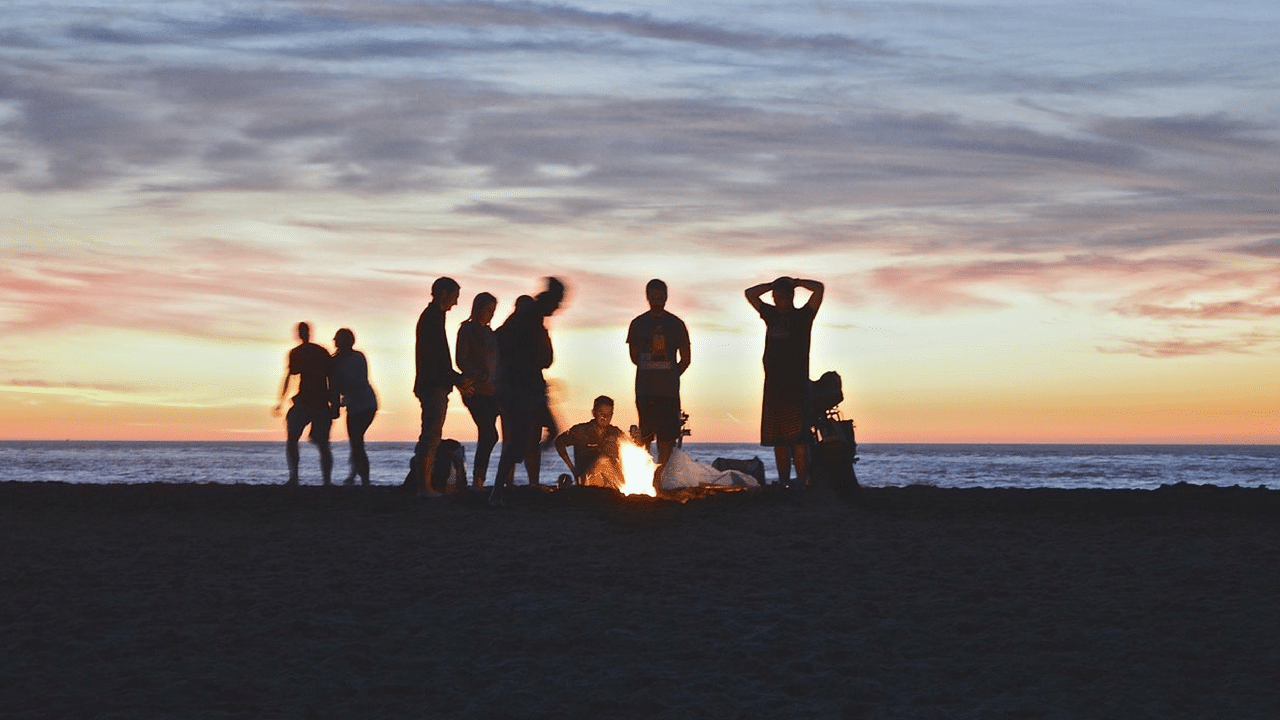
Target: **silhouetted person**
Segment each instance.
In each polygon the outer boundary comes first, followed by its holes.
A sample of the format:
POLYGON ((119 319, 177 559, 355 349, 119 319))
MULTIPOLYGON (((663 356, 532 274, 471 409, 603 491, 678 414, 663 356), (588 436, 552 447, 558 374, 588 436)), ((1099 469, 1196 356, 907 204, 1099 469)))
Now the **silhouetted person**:
POLYGON ((654 480, 655 488, 659 485, 658 475, 669 459, 672 451, 681 434, 680 378, 691 363, 689 335, 685 323, 665 309, 668 296, 667 286, 662 280, 653 279, 645 286, 649 310, 635 318, 630 324, 626 341, 629 346, 631 360, 636 365, 635 390, 641 440, 646 449, 655 437, 658 445, 658 467, 654 480))
POLYGON ((350 329, 342 328, 335 333, 334 341, 337 349, 334 355, 331 379, 334 393, 338 396, 340 405, 346 408, 346 426, 350 450, 350 471, 344 484, 351 485, 358 476, 364 486, 370 485, 370 465, 363 437, 373 421, 378 409, 378 400, 368 378, 367 359, 363 353, 354 349, 355 335, 350 329))
POLYGON ((763 363, 765 376, 761 420, 761 445, 774 447, 780 483, 785 487, 791 486, 791 467, 794 460, 797 487, 804 488, 808 482, 808 448, 813 420, 811 415, 809 387, 809 365, 812 324, 823 299, 824 285, 819 281, 781 277, 770 283, 763 283, 747 289, 744 295, 764 320, 767 329, 763 363), (813 293, 803 307, 795 308, 794 299, 796 286, 813 293), (772 290, 773 305, 763 302, 763 295, 772 290))
POLYGON ((297 334, 300 344, 289 352, 287 368, 282 385, 280 400, 274 408, 275 415, 279 415, 293 376, 299 376, 297 393, 292 397, 292 405, 285 416, 287 432, 286 452, 289 468, 289 479, 286 484, 292 486, 299 485, 299 466, 300 454, 298 442, 304 430, 310 425, 309 440, 318 448, 324 485, 330 486, 333 460, 329 442, 331 423, 337 412, 336 398, 330 386, 332 358, 323 347, 310 342, 310 326, 302 321, 297 327, 297 334))
POLYGON ((442 493, 453 491, 461 491, 466 488, 467 479, 465 449, 458 441, 450 438, 441 440, 437 448, 431 478, 431 487, 435 492, 442 493), (451 477, 455 481, 451 489, 449 481, 451 477))
MULTIPOLYGON (((496 505, 503 504, 503 488, 513 482, 515 464, 525 460, 527 472, 533 455, 539 453, 538 438, 550 414, 546 396, 546 383, 542 372, 553 363, 554 353, 544 319, 557 311, 564 298, 565 287, 557 278, 547 278, 547 290, 530 299, 523 297, 517 300, 516 308, 497 331, 499 354, 498 392, 503 443, 490 502, 496 505)), ((539 459, 529 477, 531 485, 538 485, 537 467, 539 459)))
POLYGON ((454 369, 445 329, 445 313, 456 305, 460 290, 458 283, 450 277, 440 277, 431 285, 432 300, 421 314, 417 324, 415 347, 416 371, 414 391, 421 404, 421 430, 405 485, 426 495, 435 494, 428 482, 442 434, 450 394, 456 385, 466 394, 470 392, 470 384, 454 369))
POLYGON ((558 453, 568 466, 577 484, 621 489, 623 482, 619 445, 626 437, 623 431, 612 424, 614 401, 607 396, 599 396, 594 400, 591 421, 575 424, 555 439, 555 446, 558 453), (573 448, 573 457, 571 461, 568 451, 569 446, 573 448))
POLYGON ((458 370, 471 385, 471 393, 463 393, 463 401, 477 427, 477 442, 473 473, 473 487, 480 488, 484 486, 491 454, 498 440, 497 420, 499 412, 496 388, 498 365, 498 351, 496 335, 490 325, 497 306, 497 299, 486 291, 474 297, 470 317, 461 323, 457 333, 455 350, 458 370))

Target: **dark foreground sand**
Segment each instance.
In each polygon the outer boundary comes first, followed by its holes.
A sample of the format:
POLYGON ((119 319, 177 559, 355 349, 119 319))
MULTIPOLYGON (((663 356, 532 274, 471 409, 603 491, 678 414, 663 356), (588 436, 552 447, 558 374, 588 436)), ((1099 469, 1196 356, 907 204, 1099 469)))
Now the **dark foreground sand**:
POLYGON ((495 511, 477 503, 407 498, 394 491, 236 486, 77 486, 0 483, 0 715, 10 718, 701 717, 718 718, 1280 718, 1280 492, 1184 487, 1150 492, 872 489, 853 507, 813 493, 797 502, 767 494, 712 497, 688 502, 623 501, 585 492, 522 498, 519 506, 495 511))

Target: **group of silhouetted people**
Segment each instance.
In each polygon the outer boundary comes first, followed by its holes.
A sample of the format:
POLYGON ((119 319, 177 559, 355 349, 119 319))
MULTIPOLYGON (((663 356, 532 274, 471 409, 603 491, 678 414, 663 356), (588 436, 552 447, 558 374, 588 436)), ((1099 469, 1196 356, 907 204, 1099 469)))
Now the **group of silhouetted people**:
MULTIPOLYGON (((491 325, 499 301, 487 291, 474 296, 469 317, 459 325, 456 340, 456 370, 445 329, 446 313, 458 304, 461 288, 453 278, 440 277, 432 285, 430 302, 418 318, 415 336, 415 394, 421 406, 421 429, 403 486, 428 496, 446 491, 443 477, 454 476, 456 490, 467 486, 461 444, 442 438, 450 394, 456 387, 478 430, 471 486, 484 488, 500 422, 502 444, 489 503, 500 506, 517 464, 524 463, 530 486, 540 485, 541 450, 553 443, 576 483, 620 488, 619 446, 627 436, 611 423, 615 402, 605 395, 595 398, 591 420, 559 432, 549 403, 544 371, 553 364, 554 351, 545 320, 559 310, 565 298, 566 285, 552 276, 538 294, 519 296, 509 317, 495 330, 491 325)), ((766 324, 761 444, 774 447, 780 482, 788 487, 794 465, 796 485, 808 484, 808 448, 813 420, 809 399, 809 360, 812 326, 825 290, 819 281, 783 277, 746 289, 745 297, 766 324), (797 287, 812 293, 804 306, 794 306, 797 287), (772 292, 772 305, 762 298, 772 292)), ((298 324, 299 345, 290 350, 278 413, 295 374, 300 380, 286 419, 290 486, 298 484, 299 441, 305 428, 319 450, 324 484, 331 485, 330 425, 346 407, 351 469, 345 484, 370 484, 364 437, 379 407, 369 380, 366 357, 354 348, 354 332, 344 328, 334 334, 335 354, 311 342, 309 325, 298 324)), ((632 320, 625 338, 635 370, 635 399, 639 421, 631 439, 644 448, 656 441, 658 452, 654 486, 683 432, 679 379, 691 364, 689 332, 683 320, 666 310, 668 287, 656 278, 645 289, 649 309, 632 320)))
POLYGON ((370 484, 370 467, 363 436, 372 423, 378 408, 377 397, 369 381, 367 360, 362 353, 354 349, 355 337, 351 330, 342 328, 334 336, 336 351, 332 356, 322 347, 310 341, 310 326, 304 322, 297 325, 297 334, 300 344, 291 350, 276 412, 280 411, 294 375, 298 376, 298 388, 286 417, 287 439, 286 451, 289 467, 289 485, 298 485, 299 441, 304 430, 310 427, 309 439, 319 448, 324 485, 332 484, 332 455, 329 443, 331 421, 339 417, 341 407, 347 408, 346 422, 350 447, 350 472, 344 484, 353 484, 358 476, 364 485, 370 484))

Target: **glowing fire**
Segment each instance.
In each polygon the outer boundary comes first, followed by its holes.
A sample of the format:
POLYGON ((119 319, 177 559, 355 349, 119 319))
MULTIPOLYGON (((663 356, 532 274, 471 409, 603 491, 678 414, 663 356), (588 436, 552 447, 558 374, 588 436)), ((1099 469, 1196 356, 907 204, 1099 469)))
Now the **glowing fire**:
POLYGON ((635 445, 629 442, 624 441, 619 443, 619 454, 624 478, 623 485, 619 490, 625 495, 639 495, 656 496, 656 491, 653 485, 654 474, 656 466, 649 452, 644 448, 635 445))

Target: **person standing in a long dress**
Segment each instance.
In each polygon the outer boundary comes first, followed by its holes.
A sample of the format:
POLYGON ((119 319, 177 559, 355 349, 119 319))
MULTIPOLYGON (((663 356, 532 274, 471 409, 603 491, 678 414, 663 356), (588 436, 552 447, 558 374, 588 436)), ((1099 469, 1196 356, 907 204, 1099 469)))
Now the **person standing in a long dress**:
POLYGON ((781 277, 770 283, 763 283, 747 289, 744 295, 766 324, 767 331, 763 362, 765 376, 761 420, 761 445, 774 447, 780 485, 790 487, 792 464, 796 474, 795 486, 802 489, 808 485, 808 447, 813 419, 811 415, 809 384, 809 366, 812 325, 823 298, 824 284, 815 280, 781 277), (811 296, 803 307, 796 308, 794 303, 796 287, 811 291, 811 296), (764 294, 772 291, 773 305, 763 301, 764 294))

